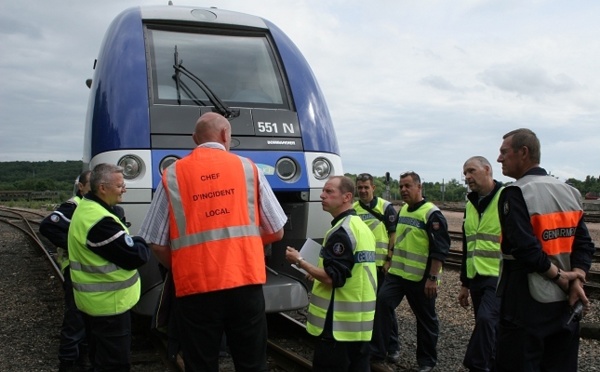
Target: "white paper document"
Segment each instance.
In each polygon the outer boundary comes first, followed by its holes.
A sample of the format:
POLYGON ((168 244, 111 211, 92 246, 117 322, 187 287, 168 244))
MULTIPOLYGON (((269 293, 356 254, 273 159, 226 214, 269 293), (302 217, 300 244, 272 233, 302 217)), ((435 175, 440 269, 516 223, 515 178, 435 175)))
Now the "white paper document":
MULTIPOLYGON (((319 265, 318 264, 319 256, 322 246, 318 243, 311 239, 307 239, 302 247, 299 252, 301 257, 307 262, 315 266, 319 265)), ((305 270, 299 267, 294 264, 293 267, 298 270, 305 274, 308 274, 305 270)))

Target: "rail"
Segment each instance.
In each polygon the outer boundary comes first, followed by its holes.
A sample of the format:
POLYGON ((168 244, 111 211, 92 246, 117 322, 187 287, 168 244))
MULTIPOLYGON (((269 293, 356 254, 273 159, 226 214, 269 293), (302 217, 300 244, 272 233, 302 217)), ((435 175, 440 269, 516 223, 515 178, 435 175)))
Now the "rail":
POLYGON ((45 246, 31 225, 33 223, 39 223, 39 220, 32 221, 25 217, 25 214, 33 214, 38 218, 42 216, 41 213, 19 209, 3 207, 0 207, 0 216, 1 221, 16 228, 25 234, 36 247, 38 249, 45 255, 49 263, 54 274, 60 279, 62 284, 64 281, 64 277, 62 271, 54 259, 52 254, 45 246))
MULTIPOLYGON (((296 320, 287 314, 268 314, 269 326, 268 352, 269 362, 269 367, 287 371, 308 371, 312 369, 311 355, 301 354, 298 349, 308 350, 314 347, 315 338, 307 334, 306 329, 299 316, 296 320), (295 347, 293 342, 301 344, 305 347, 299 348, 295 347)), ((46 256, 51 265, 54 272, 62 279, 62 273, 55 263, 50 249, 46 248, 43 242, 37 235, 33 224, 39 223, 40 217, 46 216, 44 213, 20 209, 0 207, 0 221, 15 227, 24 233, 46 256), (25 217, 28 212, 31 218, 25 217)), ((590 297, 595 297, 600 291, 600 273, 591 270, 586 287, 586 291, 590 297)), ((446 265, 451 269, 459 269, 462 259, 462 249, 451 249, 446 265)), ((133 364, 142 364, 149 358, 154 357, 149 353, 142 353, 132 358, 133 364)), ((458 231, 449 231, 451 239, 455 241, 462 241, 462 233, 458 231)), ((170 371, 184 370, 182 359, 178 358, 176 370, 172 364, 168 367, 170 371)), ((379 371, 379 366, 375 365, 371 368, 375 372, 379 371)), ((597 250, 595 260, 600 256, 600 250, 597 250)), ((165 347, 159 342, 157 349, 165 347)))
MULTIPOLYGON (((132 366, 142 366, 146 371, 145 367, 155 364, 160 365, 161 370, 176 371, 182 371, 183 369, 175 367, 166 356, 166 348, 161 348, 160 343, 157 339, 156 335, 151 332, 149 325, 149 319, 142 319, 141 316, 132 316, 132 337, 131 360, 132 366)), ((45 213, 16 208, 12 208, 0 206, 0 222, 8 225, 18 230, 30 240, 35 249, 41 251, 49 264, 53 274, 60 279, 60 284, 64 283, 64 277, 60 268, 54 258, 54 247, 50 243, 47 247, 42 239, 38 236, 37 229, 32 226, 40 223, 41 217, 45 217, 45 213), (32 215, 35 217, 27 217, 27 215, 32 215)))
POLYGON ((60 197, 60 191, 14 191, 12 190, 8 191, 0 191, 0 201, 12 201, 25 200, 29 201, 36 200, 54 200, 60 197))

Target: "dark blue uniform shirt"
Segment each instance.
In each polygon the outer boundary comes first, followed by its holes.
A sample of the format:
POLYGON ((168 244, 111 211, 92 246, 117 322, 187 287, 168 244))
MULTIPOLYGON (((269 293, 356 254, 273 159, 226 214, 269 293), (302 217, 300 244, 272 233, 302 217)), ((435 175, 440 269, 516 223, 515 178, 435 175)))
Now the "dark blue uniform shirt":
MULTIPOLYGON (((125 239, 130 235, 123 233, 123 226, 113 219, 109 217, 105 217, 90 229, 87 238, 87 248, 98 255, 126 270, 132 270, 137 268, 149 261, 150 253, 147 245, 143 238, 137 236, 133 237, 133 246, 129 239, 125 239), (111 241, 110 244, 103 244, 107 241, 111 241)), ((85 198, 95 201, 101 205, 111 213, 119 217, 112 208, 92 193, 87 193, 85 198)))

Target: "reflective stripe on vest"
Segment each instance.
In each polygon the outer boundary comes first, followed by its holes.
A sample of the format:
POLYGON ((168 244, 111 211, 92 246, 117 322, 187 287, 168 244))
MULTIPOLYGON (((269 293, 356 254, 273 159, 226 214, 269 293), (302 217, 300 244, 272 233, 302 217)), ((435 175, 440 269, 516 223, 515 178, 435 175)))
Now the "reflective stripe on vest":
POLYGON ((163 182, 169 200, 170 216, 170 240, 173 274, 177 297, 254 284, 264 284, 266 280, 266 271, 264 261, 264 252, 259 228, 258 191, 258 171, 255 165, 249 160, 222 150, 198 147, 188 156, 176 162, 164 171, 163 182), (230 170, 224 173, 221 169, 230 170))
MULTIPOLYGON (((376 245, 376 250, 375 248, 376 256, 375 261, 377 266, 382 266, 388 253, 389 237, 385 224, 374 216, 368 211, 361 207, 359 200, 352 205, 357 214, 370 229, 375 237, 376 245)), ((377 198, 377 203, 373 210, 384 216, 386 208, 392 203, 381 198, 377 198)))
MULTIPOLYGON (((583 210, 580 203, 581 196, 576 189, 550 176, 534 176, 530 175, 521 178, 508 187, 520 187, 527 207, 534 233, 544 251, 555 265, 566 271, 571 271, 570 256, 575 237, 575 231, 583 215, 583 210)), ((530 294, 536 301, 546 303, 567 300, 567 296, 556 283, 537 273, 529 273, 528 277, 530 294)))
MULTIPOLYGON (((343 287, 333 288, 318 281, 314 282, 308 311, 307 330, 310 334, 318 336, 322 334, 328 310, 331 306, 333 320, 332 325, 333 337, 339 341, 370 341, 372 334, 376 302, 377 285, 373 234, 358 216, 346 216, 330 229, 325 236, 323 245, 326 245, 327 240, 332 233, 339 229, 345 229, 351 241, 354 258, 354 263, 350 277, 346 281, 343 287), (331 305, 332 295, 334 300, 331 305)), ((318 268, 323 268, 323 259, 321 254, 318 264, 318 268)))
POLYGON ((400 212, 396 232, 396 239, 392 261, 389 273, 399 276, 407 280, 418 282, 423 278, 427 264, 429 255, 429 240, 426 229, 426 224, 432 213, 440 209, 430 202, 426 202, 415 211, 409 212, 407 203, 403 206, 400 212))
POLYGON ((114 236, 110 240, 116 239, 124 234, 128 234, 128 228, 122 224, 118 217, 111 213, 98 203, 88 199, 82 199, 75 211, 69 229, 68 241, 69 247, 69 255, 74 296, 77 307, 83 312, 93 316, 106 316, 120 314, 130 309, 138 302, 140 295, 140 278, 137 270, 125 270, 96 254, 87 248, 88 242, 87 237, 91 228, 104 218, 108 217, 113 219, 122 226, 123 230, 114 236))
MULTIPOLYGON (((68 252, 67 247, 57 247, 57 251, 56 260, 60 267, 63 274, 65 269, 69 265, 68 252)), ((59 218, 63 220, 70 225, 71 220, 61 213, 55 210, 52 214, 59 216, 59 218)), ((75 204, 76 207, 82 198, 76 195, 67 200, 68 204, 69 203, 75 204)))
POLYGON ((473 279, 476 274, 488 276, 498 276, 500 263, 501 254, 500 243, 501 229, 498 212, 498 202, 502 187, 495 194, 486 207, 484 213, 480 216, 479 212, 469 200, 466 205, 466 218, 464 224, 467 250, 466 267, 467 278, 473 279))

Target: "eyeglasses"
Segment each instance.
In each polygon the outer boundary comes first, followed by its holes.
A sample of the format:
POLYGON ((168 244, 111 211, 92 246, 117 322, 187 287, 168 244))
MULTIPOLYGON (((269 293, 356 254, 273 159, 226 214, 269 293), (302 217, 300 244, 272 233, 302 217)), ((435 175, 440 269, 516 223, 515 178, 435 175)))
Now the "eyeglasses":
POLYGON ((115 185, 108 183, 101 183, 104 185, 110 185, 114 186, 119 189, 124 189, 126 188, 126 184, 124 181, 123 183, 119 185, 115 185))
POLYGON ((371 181, 373 180, 373 176, 367 173, 362 173, 357 176, 357 181, 371 181))

